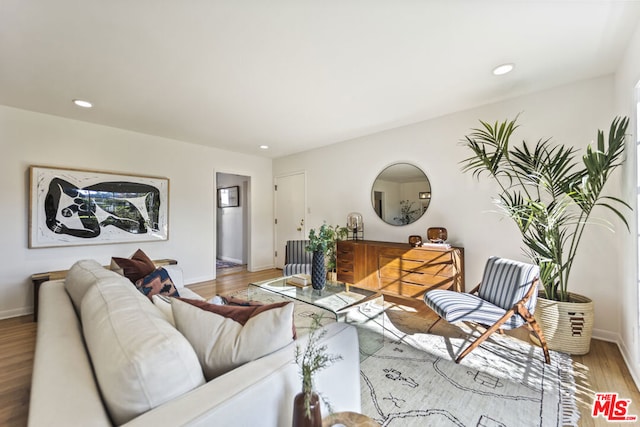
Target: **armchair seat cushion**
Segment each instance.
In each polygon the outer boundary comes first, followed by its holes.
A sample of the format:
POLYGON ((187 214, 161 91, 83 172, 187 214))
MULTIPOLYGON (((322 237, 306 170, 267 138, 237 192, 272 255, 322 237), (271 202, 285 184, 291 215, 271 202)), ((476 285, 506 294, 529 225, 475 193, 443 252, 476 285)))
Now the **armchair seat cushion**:
MULTIPOLYGON (((472 294, 466 293, 453 292, 445 290, 434 290, 425 293, 424 298, 425 303, 437 313, 441 317, 450 323, 455 323, 461 321, 468 321, 478 323, 484 325, 493 325, 508 311, 499 307, 472 294)), ((514 329, 522 326, 525 322, 521 316, 515 314, 501 326, 504 329, 514 329)))

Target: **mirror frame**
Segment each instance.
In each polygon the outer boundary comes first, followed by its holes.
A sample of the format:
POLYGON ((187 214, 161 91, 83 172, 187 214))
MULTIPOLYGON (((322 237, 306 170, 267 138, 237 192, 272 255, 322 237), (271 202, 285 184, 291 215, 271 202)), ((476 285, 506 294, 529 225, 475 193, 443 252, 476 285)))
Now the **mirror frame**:
POLYGON ((389 225, 402 226, 411 224, 419 220, 426 212, 431 202, 432 189, 430 181, 425 172, 415 164, 403 160, 386 166, 376 177, 371 186, 371 205, 376 216, 389 225), (393 194, 395 185, 398 191, 393 194), (399 202, 400 206, 396 206, 399 202))

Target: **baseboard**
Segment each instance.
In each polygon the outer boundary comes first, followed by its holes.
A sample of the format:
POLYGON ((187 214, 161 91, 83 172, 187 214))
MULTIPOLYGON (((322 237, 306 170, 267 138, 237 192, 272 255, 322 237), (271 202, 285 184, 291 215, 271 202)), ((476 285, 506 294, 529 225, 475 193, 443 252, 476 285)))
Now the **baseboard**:
POLYGON ((0 320, 28 315, 32 315, 33 313, 33 307, 24 307, 22 308, 0 311, 0 320))
POLYGON ((272 264, 264 266, 251 266, 253 267, 249 270, 247 271, 254 272, 261 271, 275 268, 276 267, 272 264))
POLYGON ((625 363, 638 390, 640 390, 640 372, 637 370, 640 368, 636 363, 632 363, 630 354, 628 349, 621 339, 617 344, 625 363))
POLYGON ((216 279, 212 276, 203 276, 199 277, 191 278, 186 279, 185 277, 184 282, 185 286, 187 286, 197 284, 203 282, 215 280, 216 279))
POLYGON ((629 351, 620 335, 609 331, 594 329, 592 332, 592 338, 614 343, 618 346, 618 348, 637 388, 640 390, 640 367, 633 363, 629 351))
POLYGON ((604 341, 615 343, 619 345, 622 340, 619 334, 604 330, 596 329, 592 329, 592 338, 598 339, 604 341))

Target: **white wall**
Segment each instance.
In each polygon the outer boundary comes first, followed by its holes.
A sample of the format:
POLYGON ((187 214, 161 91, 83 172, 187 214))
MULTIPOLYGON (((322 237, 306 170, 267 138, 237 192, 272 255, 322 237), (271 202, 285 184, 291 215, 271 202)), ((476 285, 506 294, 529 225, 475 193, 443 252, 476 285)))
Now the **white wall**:
MULTIPOLYGON (((493 211, 492 199, 497 193, 493 183, 486 178, 479 182, 461 171, 459 162, 471 155, 458 143, 471 128, 480 126, 478 120, 493 121, 514 118, 519 112, 521 126, 514 138, 534 141, 540 138, 552 137, 557 141, 582 147, 595 139, 597 129, 608 129, 613 117, 613 78, 609 76, 579 83, 399 128, 274 161, 274 175, 296 170, 306 169, 308 188, 308 227, 317 227, 324 220, 331 224, 345 224, 348 212, 357 211, 363 215, 366 239, 406 242, 409 235, 418 234, 425 240, 427 227, 443 226, 448 229, 450 242, 463 246, 465 250, 466 286, 469 290, 479 281, 486 259, 492 255, 523 259, 518 231, 511 222, 493 211), (409 226, 393 226, 383 223, 374 213, 370 200, 371 185, 380 170, 395 162, 410 162, 422 168, 431 182, 432 198, 426 215, 409 226)), ((621 266, 623 253, 619 234, 627 235, 624 226, 618 220, 615 224, 617 235, 599 228, 591 228, 586 232, 572 272, 570 290, 594 298, 596 315, 594 335, 607 338, 618 335, 620 326, 615 315, 620 306, 620 295, 610 290, 622 281, 621 266)), ((610 186, 612 191, 618 194, 618 187, 610 186)))
POLYGON ((68 269, 76 260, 91 257, 106 265, 112 256, 128 257, 140 246, 151 258, 176 258, 183 268, 186 283, 214 279, 215 259, 215 172, 222 172, 250 176, 254 189, 251 195, 251 234, 250 262, 255 270, 273 267, 272 205, 272 160, 224 151, 157 137, 6 107, 0 105, 0 208, 1 239, 0 252, 0 318, 15 316, 28 313, 32 310, 33 293, 30 278, 31 274, 46 271, 68 269), (148 242, 137 244, 115 244, 62 248, 28 249, 28 169, 32 165, 93 169, 116 172, 168 177, 170 181, 169 240, 165 242, 148 242))
MULTIPOLYGON (((638 285, 638 253, 637 248, 638 226, 638 214, 637 210, 630 217, 631 233, 624 236, 623 245, 624 261, 621 280, 610 288, 621 303, 616 317, 620 323, 621 349, 636 383, 640 385, 640 345, 638 341, 639 304, 638 285)), ((630 135, 627 141, 628 152, 628 160, 624 166, 624 178, 622 182, 622 189, 625 199, 632 206, 637 207, 636 196, 638 183, 636 167, 637 154, 636 149, 636 141, 638 141, 638 128, 636 108, 637 103, 640 99, 638 86, 640 80, 640 27, 639 25, 627 49, 625 57, 621 64, 615 77, 616 111, 621 115, 625 115, 631 117, 630 135)))

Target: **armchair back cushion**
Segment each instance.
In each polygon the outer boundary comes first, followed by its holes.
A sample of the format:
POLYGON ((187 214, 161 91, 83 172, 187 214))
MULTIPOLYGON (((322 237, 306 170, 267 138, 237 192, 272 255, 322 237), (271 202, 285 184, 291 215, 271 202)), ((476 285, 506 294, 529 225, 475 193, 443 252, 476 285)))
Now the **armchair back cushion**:
POLYGON ((286 242, 285 253, 285 263, 283 273, 286 276, 296 274, 311 274, 312 253, 307 251, 306 248, 309 243, 309 240, 291 240, 286 242))
MULTIPOLYGON (((490 257, 487 262, 478 294, 480 298, 506 310, 512 308, 514 304, 523 298, 529 289, 533 280, 539 275, 539 266, 507 259, 495 257, 490 257)), ((533 312, 537 301, 537 292, 534 292, 525 305, 529 311, 533 312)))

